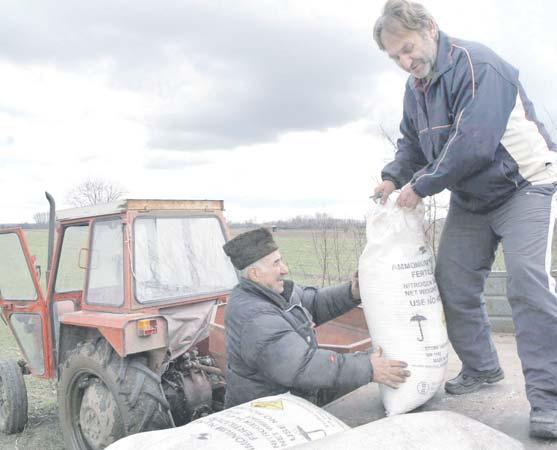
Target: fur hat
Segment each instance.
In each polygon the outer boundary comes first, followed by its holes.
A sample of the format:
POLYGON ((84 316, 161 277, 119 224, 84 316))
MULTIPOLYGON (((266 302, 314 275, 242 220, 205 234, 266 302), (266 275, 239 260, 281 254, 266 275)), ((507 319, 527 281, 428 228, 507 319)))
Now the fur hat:
POLYGON ((271 232, 265 228, 259 228, 241 234, 230 240, 223 247, 224 251, 230 258, 235 268, 241 270, 258 260, 279 249, 274 241, 271 232))

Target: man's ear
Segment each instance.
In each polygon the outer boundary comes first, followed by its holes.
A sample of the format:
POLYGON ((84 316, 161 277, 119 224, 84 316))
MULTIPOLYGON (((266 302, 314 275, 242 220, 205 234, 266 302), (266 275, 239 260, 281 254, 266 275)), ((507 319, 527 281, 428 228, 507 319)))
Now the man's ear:
POLYGON ((257 273, 257 269, 254 267, 250 267, 252 268, 249 268, 247 273, 247 277, 250 281, 257 282, 258 278, 257 273))

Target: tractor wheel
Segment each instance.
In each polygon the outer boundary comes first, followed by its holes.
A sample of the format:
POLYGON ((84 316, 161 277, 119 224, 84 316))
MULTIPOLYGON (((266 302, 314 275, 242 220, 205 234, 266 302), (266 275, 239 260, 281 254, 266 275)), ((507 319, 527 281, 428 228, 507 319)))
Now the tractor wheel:
POLYGON ((14 360, 0 360, 0 430, 7 434, 11 434, 21 432, 27 423, 28 415, 27 393, 25 384, 20 366, 14 360))
POLYGON ((162 390, 160 377, 149 369, 141 356, 120 358, 103 338, 93 342, 89 341, 80 344, 68 356, 62 369, 58 386, 58 402, 60 414, 60 423, 67 450, 95 450, 102 449, 122 437, 144 431, 168 428, 173 426, 168 403, 162 390))

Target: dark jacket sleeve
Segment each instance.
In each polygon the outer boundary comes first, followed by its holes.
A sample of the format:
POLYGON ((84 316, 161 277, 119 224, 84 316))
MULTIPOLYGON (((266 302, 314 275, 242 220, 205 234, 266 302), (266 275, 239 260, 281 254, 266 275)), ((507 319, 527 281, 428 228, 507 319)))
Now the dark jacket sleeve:
POLYGON ((373 376, 371 362, 367 353, 358 353, 340 354, 327 350, 317 349, 307 344, 304 340, 281 315, 270 312, 256 315, 244 328, 242 335, 242 357, 248 365, 255 368, 275 383, 292 388, 306 390, 318 388, 354 389, 370 382, 373 376))
POLYGON ((345 283, 343 284, 319 289, 312 287, 305 287, 297 285, 294 286, 295 294, 299 295, 302 304, 311 314, 316 325, 319 325, 343 314, 361 303, 361 300, 353 298, 351 294, 351 283, 345 283))
POLYGON ((416 172, 426 166, 427 162, 421 149, 415 124, 411 118, 417 116, 415 111, 417 107, 414 95, 409 85, 407 83, 404 99, 403 118, 400 125, 401 138, 397 142, 397 151, 394 160, 385 166, 381 175, 383 180, 389 180, 393 182, 398 190, 410 181, 416 172))
POLYGON ((440 192, 446 188, 452 188, 460 181, 484 169, 495 159, 495 152, 505 132, 510 115, 515 105, 518 90, 517 86, 500 74, 498 70, 488 63, 472 64, 468 54, 462 53, 455 65, 455 73, 451 95, 454 100, 455 119, 451 127, 448 139, 438 157, 431 163, 415 174, 411 182, 414 191, 423 198, 440 192))

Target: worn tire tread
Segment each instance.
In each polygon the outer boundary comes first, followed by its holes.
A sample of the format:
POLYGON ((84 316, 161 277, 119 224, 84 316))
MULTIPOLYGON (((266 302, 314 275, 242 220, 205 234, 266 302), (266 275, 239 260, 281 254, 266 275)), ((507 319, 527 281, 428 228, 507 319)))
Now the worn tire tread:
POLYGON ((93 341, 88 341, 79 345, 69 354, 61 374, 59 385, 60 422, 68 449, 77 449, 74 436, 75 430, 67 429, 72 427, 70 418, 72 413, 68 409, 64 399, 71 387, 66 385, 74 372, 79 369, 84 357, 91 359, 90 363, 98 372, 97 374, 114 395, 120 410, 125 428, 121 437, 139 432, 167 428, 173 426, 169 409, 169 404, 165 397, 161 397, 162 389, 160 383, 160 377, 143 364, 143 358, 133 355, 121 359, 104 338, 93 341))
POLYGON ((5 401, 2 407, 2 412, 0 415, 0 430, 7 434, 11 434, 21 432, 24 428, 27 422, 28 416, 28 406, 27 393, 25 384, 20 366, 15 361, 0 359, 0 375, 2 387, 5 393, 5 401))

